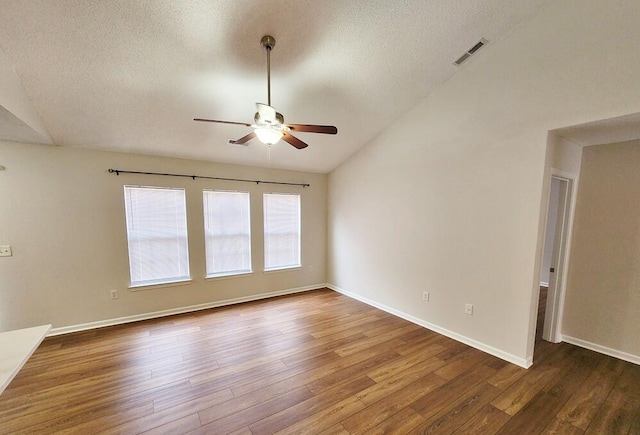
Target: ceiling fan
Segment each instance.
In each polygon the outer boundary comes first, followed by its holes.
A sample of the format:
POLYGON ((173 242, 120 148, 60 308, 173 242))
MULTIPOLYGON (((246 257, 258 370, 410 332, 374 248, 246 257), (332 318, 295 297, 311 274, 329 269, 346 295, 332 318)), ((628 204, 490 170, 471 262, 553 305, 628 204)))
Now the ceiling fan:
POLYGON ((265 48, 267 55, 267 90, 268 104, 256 103, 257 111, 254 117, 254 123, 252 124, 242 122, 226 121, 198 118, 194 118, 195 121, 240 125, 254 128, 252 132, 236 140, 229 140, 229 143, 236 144, 244 144, 256 137, 263 143, 267 145, 272 145, 276 143, 281 139, 298 149, 307 148, 307 144, 291 134, 291 132, 297 132, 331 134, 337 134, 337 128, 334 126, 301 124, 285 124, 283 115, 277 111, 271 104, 270 65, 270 53, 275 45, 275 40, 272 36, 266 35, 261 38, 261 45, 265 48))

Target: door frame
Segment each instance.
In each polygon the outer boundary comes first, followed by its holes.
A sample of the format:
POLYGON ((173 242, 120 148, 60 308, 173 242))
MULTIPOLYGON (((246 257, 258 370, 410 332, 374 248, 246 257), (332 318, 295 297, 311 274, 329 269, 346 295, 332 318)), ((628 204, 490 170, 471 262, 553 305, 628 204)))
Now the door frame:
MULTIPOLYGON (((562 334, 561 330, 564 311, 565 295, 568 274, 568 270, 574 217, 577 194, 577 175, 560 170, 555 168, 551 168, 549 182, 550 186, 553 179, 558 179, 567 183, 567 191, 564 203, 564 213, 562 217, 561 234, 555 234, 555 238, 561 237, 558 258, 558 262, 555 280, 556 283, 553 290, 550 281, 544 322, 548 327, 543 329, 543 339, 552 342, 557 343, 562 341, 562 334)), ((549 208, 550 194, 547 198, 547 211, 549 208)), ((545 232, 548 221, 548 215, 545 221, 545 232)), ((541 254, 544 256, 544 246, 541 254)), ((536 325, 539 327, 544 325, 536 325)))

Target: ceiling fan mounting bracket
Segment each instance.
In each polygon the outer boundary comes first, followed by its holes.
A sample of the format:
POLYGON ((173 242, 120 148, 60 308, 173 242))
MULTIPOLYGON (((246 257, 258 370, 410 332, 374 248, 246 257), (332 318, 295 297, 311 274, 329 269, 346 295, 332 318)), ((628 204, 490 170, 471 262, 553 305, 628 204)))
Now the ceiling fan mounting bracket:
POLYGON ((274 48, 276 43, 275 38, 269 35, 264 35, 266 36, 263 36, 260 42, 261 42, 262 47, 269 51, 273 49, 274 48))

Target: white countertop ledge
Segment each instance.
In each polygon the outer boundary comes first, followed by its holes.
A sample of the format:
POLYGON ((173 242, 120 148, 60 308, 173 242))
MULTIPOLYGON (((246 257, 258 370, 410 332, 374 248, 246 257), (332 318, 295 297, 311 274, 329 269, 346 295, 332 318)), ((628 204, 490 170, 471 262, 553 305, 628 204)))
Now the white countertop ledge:
POLYGON ((43 325, 34 327, 0 333, 0 395, 2 393, 32 355, 46 336, 52 325, 43 325))

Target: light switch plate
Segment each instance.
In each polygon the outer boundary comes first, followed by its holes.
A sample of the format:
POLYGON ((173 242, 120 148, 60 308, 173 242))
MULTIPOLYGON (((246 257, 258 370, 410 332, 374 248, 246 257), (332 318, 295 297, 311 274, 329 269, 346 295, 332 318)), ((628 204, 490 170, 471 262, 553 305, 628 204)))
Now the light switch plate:
POLYGON ((12 252, 11 245, 0 245, 0 257, 8 257, 12 256, 12 252))
POLYGON ((468 304, 465 304, 465 314, 469 315, 473 315, 473 306, 474 305, 466 303, 468 304))

